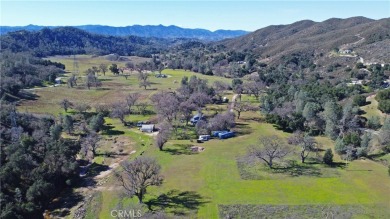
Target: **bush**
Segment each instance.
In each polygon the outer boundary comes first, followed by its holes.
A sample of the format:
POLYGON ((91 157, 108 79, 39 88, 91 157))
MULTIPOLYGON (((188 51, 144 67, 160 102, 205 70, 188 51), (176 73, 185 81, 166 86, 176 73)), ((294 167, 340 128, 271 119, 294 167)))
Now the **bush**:
POLYGON ((381 126, 381 124, 379 116, 372 116, 368 118, 367 123, 367 127, 371 129, 375 129, 375 130, 380 128, 381 126))
POLYGON ((341 154, 345 154, 346 152, 346 146, 341 138, 338 138, 335 143, 335 149, 336 153, 341 154))
POLYGON ((380 118, 377 116, 371 116, 373 117, 369 117, 367 122, 367 126, 368 128, 376 130, 380 128, 381 126, 380 122, 380 118))
POLYGON ((333 153, 331 149, 327 149, 323 157, 323 162, 328 165, 331 165, 333 162, 333 153))
POLYGON ((390 99, 390 90, 386 89, 386 90, 379 91, 375 98, 375 99, 379 101, 382 100, 386 100, 390 99))
POLYGON ((383 100, 379 101, 378 109, 385 113, 390 113, 390 99, 388 100, 383 100))
POLYGON ((357 147, 357 152, 356 153, 357 157, 366 157, 367 155, 367 149, 365 148, 359 147, 358 149, 357 147))
POLYGON ((365 68, 364 64, 359 62, 360 63, 358 63, 354 66, 358 69, 360 69, 365 68))
POLYGON ((359 134, 355 132, 352 132, 345 134, 343 138, 343 141, 344 145, 352 145, 356 147, 359 147, 361 142, 361 140, 359 134))
POLYGON ((366 105, 366 97, 362 95, 357 95, 353 97, 353 104, 358 106, 362 106, 366 105))

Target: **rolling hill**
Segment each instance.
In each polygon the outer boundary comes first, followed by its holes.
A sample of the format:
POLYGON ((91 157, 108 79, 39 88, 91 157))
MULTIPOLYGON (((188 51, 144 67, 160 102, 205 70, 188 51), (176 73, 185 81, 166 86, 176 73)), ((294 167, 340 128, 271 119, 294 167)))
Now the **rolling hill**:
POLYGON ((38 31, 28 31, 24 30, 7 33, 7 34, 0 36, 1 43, 0 47, 2 51, 8 50, 12 52, 30 52, 34 55, 40 57, 55 55, 87 54, 104 55, 112 53, 116 53, 120 55, 134 55, 144 57, 149 57, 153 54, 168 48, 170 45, 179 44, 183 42, 192 41, 189 39, 168 39, 148 37, 129 36, 123 37, 94 34, 74 27, 60 27, 52 29, 46 28, 38 31))
MULTIPOLYGON (((211 31, 204 29, 197 29, 183 28, 176 26, 172 25, 168 26, 158 25, 137 25, 122 27, 118 27, 98 25, 83 25, 79 26, 72 26, 77 28, 91 33, 114 36, 130 36, 130 35, 142 37, 153 37, 169 39, 180 38, 188 38, 209 41, 213 41, 220 40, 228 38, 232 38, 244 35, 248 33, 247 31, 239 30, 221 30, 211 31)), ((0 26, 0 34, 5 34, 9 32, 17 31, 21 30, 34 31, 38 31, 47 28, 52 29, 57 27, 53 26, 49 27, 33 25, 29 25, 27 26, 0 26)))
POLYGON ((281 57, 291 54, 302 53, 317 57, 324 55, 334 49, 355 51, 359 54, 364 54, 367 61, 386 63, 390 62, 390 18, 378 20, 374 20, 363 17, 353 17, 345 19, 332 18, 322 22, 316 22, 308 20, 304 20, 287 25, 276 25, 265 27, 254 32, 237 38, 225 40, 217 43, 223 45, 229 50, 242 51, 246 50, 251 51, 261 58, 270 61, 279 59, 281 57), (369 47, 376 51, 368 51, 369 47))

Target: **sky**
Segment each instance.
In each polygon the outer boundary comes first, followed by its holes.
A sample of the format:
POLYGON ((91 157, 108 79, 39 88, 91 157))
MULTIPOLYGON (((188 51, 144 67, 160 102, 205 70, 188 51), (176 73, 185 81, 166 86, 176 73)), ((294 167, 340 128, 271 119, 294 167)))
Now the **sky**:
POLYGON ((270 25, 289 24, 301 20, 323 21, 330 18, 344 18, 356 16, 363 16, 374 19, 390 18, 390 0, 384 1, 354 1, 350 0, 342 1, 333 0, 323 1, 312 0, 296 1, 289 0, 285 1, 241 1, 237 0, 233 1, 220 0, 214 1, 193 1, 189 0, 173 1, 162 0, 158 1, 121 0, 117 1, 89 0, 80 1, 70 0, 66 1, 52 0, 41 1, 25 0, 0 0, 0 26, 24 26, 30 24, 48 26, 71 26, 91 24, 96 24, 113 26, 148 25, 174 25, 187 28, 200 28, 212 30, 223 29, 253 31, 270 25))

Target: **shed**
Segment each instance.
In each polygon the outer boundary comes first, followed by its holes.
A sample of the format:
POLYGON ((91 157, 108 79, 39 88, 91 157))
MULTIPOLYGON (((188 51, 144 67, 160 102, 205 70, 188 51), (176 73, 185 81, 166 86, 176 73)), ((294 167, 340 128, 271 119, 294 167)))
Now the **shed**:
POLYGON ((152 124, 148 124, 146 125, 142 125, 140 129, 142 132, 147 132, 151 133, 155 130, 155 126, 152 124))

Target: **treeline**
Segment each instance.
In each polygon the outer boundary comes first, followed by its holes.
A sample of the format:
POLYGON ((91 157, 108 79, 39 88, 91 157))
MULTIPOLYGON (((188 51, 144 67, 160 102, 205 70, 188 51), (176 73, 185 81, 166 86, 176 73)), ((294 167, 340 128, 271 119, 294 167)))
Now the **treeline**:
POLYGON ((41 59, 33 56, 28 53, 14 53, 7 51, 0 53, 1 78, 0 87, 0 96, 1 98, 7 94, 14 96, 18 96, 21 89, 34 87, 35 86, 42 86, 45 82, 54 83, 57 76, 62 73, 65 68, 63 64, 41 59))
POLYGON ((147 38, 134 36, 120 37, 107 36, 89 33, 79 29, 71 27, 58 27, 60 28, 50 29, 46 28, 36 32, 22 31, 12 32, 0 37, 1 41, 1 51, 8 50, 14 52, 31 52, 34 56, 43 57, 55 55, 91 54, 100 55, 104 55, 112 53, 116 53, 120 55, 133 55, 143 57, 151 57, 152 54, 158 53, 177 41, 173 40, 154 38, 147 38))
MULTIPOLYGON (((385 152, 389 144, 388 131, 388 120, 386 120, 385 125, 381 125, 379 117, 371 117, 367 119, 361 116, 360 106, 367 104, 365 99, 363 87, 359 85, 353 86, 348 86, 342 82, 332 84, 328 81, 323 82, 316 80, 315 76, 312 78, 285 78, 271 83, 267 78, 262 75, 254 80, 265 83, 270 87, 266 90, 266 94, 261 96, 260 101, 260 107, 265 116, 267 122, 275 124, 276 127, 287 132, 303 132, 309 135, 314 136, 323 134, 336 141, 335 150, 338 153, 344 158, 350 160, 367 155, 371 144, 372 135, 365 130, 379 130, 380 145, 385 152)), ((385 110, 388 102, 388 90, 378 92, 377 100, 382 101, 381 110, 385 110)))
POLYGON ((207 44, 196 42, 187 42, 160 53, 159 57, 164 64, 169 68, 174 69, 180 69, 192 71, 208 75, 213 75, 234 78, 241 78, 251 74, 261 73, 264 76, 272 74, 268 79, 272 83, 280 79, 280 77, 289 77, 289 75, 294 75, 297 77, 304 74, 311 74, 315 73, 319 78, 320 68, 314 63, 315 57, 312 51, 298 52, 294 52, 283 55, 279 58, 268 61, 261 61, 261 55, 255 51, 247 50, 238 50, 229 48, 221 44, 216 43, 212 44, 207 44), (281 75, 276 75, 278 78, 273 77, 275 72, 279 71, 283 67, 283 71, 281 75))
POLYGON ((378 105, 378 109, 385 113, 390 114, 390 89, 386 89, 386 90, 379 91, 377 95, 376 94, 376 99, 379 103, 378 105))
POLYGON ((207 44, 193 42, 189 43, 183 44, 166 52, 162 52, 159 57, 163 63, 165 63, 166 67, 172 69, 181 69, 196 72, 207 75, 213 75, 234 78, 239 78, 254 72, 256 72, 261 64, 257 62, 255 57, 249 52, 226 51, 224 47, 214 46, 207 44))
POLYGON ((75 141, 61 137, 62 126, 60 122, 45 116, 39 117, 28 114, 24 114, 17 111, 14 106, 3 101, 1 104, 0 118, 1 126, 0 132, 1 158, 0 176, 1 182, 1 190, 0 194, 1 204, 1 213, 0 218, 42 218, 42 212, 50 201, 64 188, 74 184, 78 177, 78 165, 76 161, 76 155, 80 149, 80 144, 75 141))

